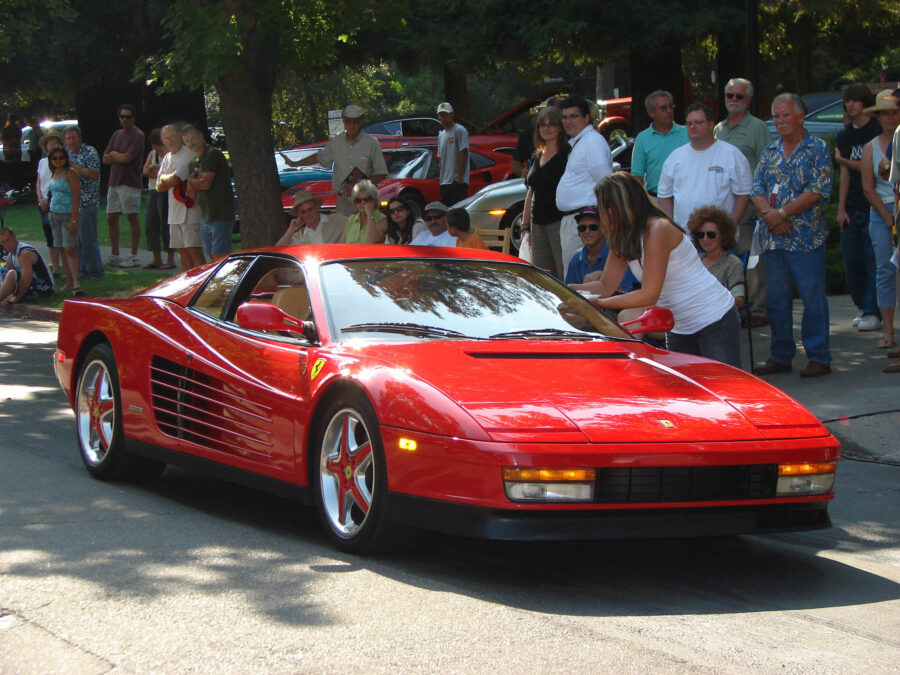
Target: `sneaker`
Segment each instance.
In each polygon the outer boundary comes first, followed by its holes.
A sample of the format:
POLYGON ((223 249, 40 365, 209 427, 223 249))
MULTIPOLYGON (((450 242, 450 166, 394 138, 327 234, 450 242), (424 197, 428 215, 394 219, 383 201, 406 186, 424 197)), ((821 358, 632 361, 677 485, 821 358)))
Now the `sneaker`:
POLYGON ((135 255, 129 255, 124 258, 120 265, 121 267, 126 268, 135 267, 140 266, 140 259, 135 255))
POLYGON ((854 327, 858 327, 862 319, 863 315, 861 310, 860 309, 857 313, 856 317, 852 320, 851 325, 854 327))
POLYGON ((861 318, 857 326, 859 331, 870 331, 881 330, 882 326, 882 321, 877 316, 869 314, 871 315, 866 315, 861 318))
POLYGON ((118 255, 110 255, 105 262, 106 267, 121 267, 122 259, 118 255))

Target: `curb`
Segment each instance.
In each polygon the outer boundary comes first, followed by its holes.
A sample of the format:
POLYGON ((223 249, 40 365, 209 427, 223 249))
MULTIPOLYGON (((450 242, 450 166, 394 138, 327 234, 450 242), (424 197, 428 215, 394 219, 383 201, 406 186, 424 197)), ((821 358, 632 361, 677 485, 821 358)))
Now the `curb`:
POLYGON ((61 310, 57 309, 17 303, 13 304, 3 303, 0 307, 0 311, 6 312, 12 314, 22 315, 25 318, 29 318, 59 322, 61 310))

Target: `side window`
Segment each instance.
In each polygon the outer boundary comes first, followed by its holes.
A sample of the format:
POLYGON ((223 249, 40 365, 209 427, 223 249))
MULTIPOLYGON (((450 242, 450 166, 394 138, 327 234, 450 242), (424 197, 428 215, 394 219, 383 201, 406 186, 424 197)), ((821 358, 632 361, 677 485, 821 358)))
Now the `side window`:
POLYGON ((470 170, 485 168, 492 165, 493 161, 483 155, 471 151, 471 148, 469 154, 470 170))
POLYGON ((216 319, 220 319, 229 297, 245 271, 252 261, 252 258, 237 258, 228 261, 221 266, 209 280, 193 304, 195 309, 216 319))
POLYGON ((300 269, 295 266, 274 268, 260 279, 249 294, 248 301, 267 302, 278 307, 291 316, 300 320, 311 320, 311 307, 308 293, 303 275, 300 269))
POLYGON ((843 109, 842 104, 840 101, 810 116, 808 119, 813 121, 822 122, 843 122, 843 109))

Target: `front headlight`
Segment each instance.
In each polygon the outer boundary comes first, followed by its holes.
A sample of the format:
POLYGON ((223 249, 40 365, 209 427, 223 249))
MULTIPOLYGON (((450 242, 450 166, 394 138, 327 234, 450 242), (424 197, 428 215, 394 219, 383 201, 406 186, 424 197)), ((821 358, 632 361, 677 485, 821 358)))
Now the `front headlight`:
POLYGON ((778 466, 778 479, 776 487, 776 497, 801 496, 808 496, 826 494, 832 491, 834 482, 837 461, 827 461, 825 462, 813 462, 793 464, 782 464, 778 466))
POLYGON ((511 501, 524 502, 592 502, 594 498, 594 488, 597 472, 593 469, 512 468, 507 466, 503 471, 504 488, 507 496, 511 501))

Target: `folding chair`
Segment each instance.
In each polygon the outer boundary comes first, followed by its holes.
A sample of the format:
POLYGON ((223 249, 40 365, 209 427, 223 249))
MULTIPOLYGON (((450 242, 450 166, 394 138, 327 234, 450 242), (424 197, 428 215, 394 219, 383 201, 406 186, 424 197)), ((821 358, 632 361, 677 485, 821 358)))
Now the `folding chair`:
POLYGON ((505 229, 477 229, 476 232, 491 250, 499 251, 506 254, 510 254, 511 240, 511 231, 509 227, 505 229))

